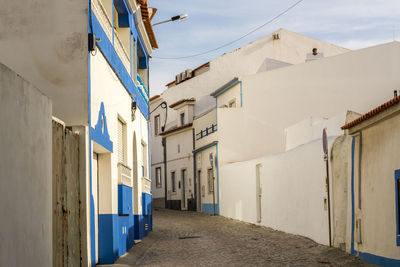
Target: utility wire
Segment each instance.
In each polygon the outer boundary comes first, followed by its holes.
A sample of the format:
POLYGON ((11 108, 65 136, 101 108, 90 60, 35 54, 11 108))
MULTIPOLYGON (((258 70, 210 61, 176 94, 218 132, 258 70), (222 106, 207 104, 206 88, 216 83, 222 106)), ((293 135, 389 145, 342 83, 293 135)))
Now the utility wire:
POLYGON ((300 0, 295 3, 274 17, 265 23, 249 32, 242 36, 232 41, 218 47, 199 53, 191 55, 178 57, 153 57, 151 58, 158 59, 166 59, 164 60, 181 59, 195 57, 202 55, 204 55, 215 51, 228 46, 232 44, 237 42, 242 39, 257 31, 276 20, 277 19, 288 12, 305 0, 300 0))

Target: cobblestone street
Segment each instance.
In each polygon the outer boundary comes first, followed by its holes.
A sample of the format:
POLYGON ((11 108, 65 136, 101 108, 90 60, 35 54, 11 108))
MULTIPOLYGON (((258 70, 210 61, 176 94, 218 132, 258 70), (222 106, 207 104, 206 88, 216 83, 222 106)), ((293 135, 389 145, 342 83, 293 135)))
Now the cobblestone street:
POLYGON ((185 212, 166 210, 154 211, 154 231, 140 243, 135 245, 130 252, 120 258, 114 266, 119 267, 135 266, 139 265, 144 266, 283 266, 368 266, 362 260, 352 257, 338 249, 331 248, 318 244, 307 238, 283 233, 278 231, 232 220, 217 216, 213 216, 192 212, 185 212))

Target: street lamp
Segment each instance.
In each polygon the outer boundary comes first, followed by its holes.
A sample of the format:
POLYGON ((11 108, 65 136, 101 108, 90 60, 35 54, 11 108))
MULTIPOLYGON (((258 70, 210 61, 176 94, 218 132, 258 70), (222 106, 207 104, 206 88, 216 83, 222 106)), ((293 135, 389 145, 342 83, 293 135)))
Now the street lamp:
POLYGON ((174 16, 167 20, 156 23, 152 25, 153 27, 157 25, 173 21, 183 21, 187 19, 188 18, 188 14, 183 14, 175 16, 174 16))

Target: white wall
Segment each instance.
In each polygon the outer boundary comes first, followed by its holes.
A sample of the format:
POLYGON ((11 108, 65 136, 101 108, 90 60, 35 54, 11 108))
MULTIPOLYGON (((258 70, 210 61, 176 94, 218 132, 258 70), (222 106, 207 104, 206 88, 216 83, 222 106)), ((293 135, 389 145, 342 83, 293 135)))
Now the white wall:
MULTIPOLYGON (((118 157, 117 152, 118 146, 117 129, 119 116, 126 123, 127 131, 127 159, 126 164, 131 170, 134 188, 139 191, 135 194, 133 202, 136 205, 141 202, 141 195, 142 185, 141 181, 142 175, 141 167, 142 159, 142 141, 149 146, 148 137, 148 129, 147 122, 140 110, 136 110, 134 122, 131 119, 131 97, 107 62, 103 55, 99 52, 95 56, 91 56, 91 86, 92 90, 91 97, 91 112, 92 128, 96 125, 98 118, 100 106, 102 102, 104 103, 108 132, 113 143, 113 148, 114 152, 106 159, 110 166, 100 166, 100 168, 105 168, 103 173, 109 173, 110 177, 106 177, 108 184, 105 191, 100 191, 100 214, 118 214, 118 157), (137 154, 137 161, 134 162, 133 155, 134 141, 136 144, 137 154), (138 184, 134 183, 136 179, 138 184)), ((135 208, 135 214, 141 214, 142 210, 140 205, 135 208)), ((99 162, 106 157, 99 157, 99 162)), ((94 152, 99 152, 94 146, 94 152)), ((101 177, 100 179, 100 189, 101 187, 101 177)))
POLYGON ((308 117, 329 118, 341 112, 348 110, 364 113, 393 97, 393 90, 400 87, 400 78, 398 74, 400 70, 400 45, 397 41, 390 43, 309 62, 286 67, 241 78, 243 82, 242 88, 243 98, 243 109, 218 109, 218 122, 221 152, 221 160, 226 163, 260 157, 261 155, 279 153, 285 150, 284 129, 308 117))
MULTIPOLYGON (((280 29, 275 32, 280 34, 280 40, 273 40, 272 33, 258 40, 225 54, 210 61, 210 70, 198 76, 166 89, 161 96, 169 105, 184 98, 198 98, 205 95, 208 95, 235 77, 241 77, 247 75, 254 74, 260 71, 265 71, 265 61, 272 59, 289 63, 294 64, 305 62, 306 54, 311 52, 314 47, 327 56, 331 56, 347 52, 350 50, 333 45, 326 42, 283 29, 280 29)), ((168 121, 174 121, 177 115, 169 111, 168 121)))
MULTIPOLYGON (((183 200, 182 191, 181 170, 186 168, 186 199, 191 197, 194 193, 193 166, 193 157, 192 150, 193 146, 192 133, 191 127, 182 132, 167 136, 167 176, 168 182, 167 186, 168 190, 168 200, 183 200), (172 192, 171 175, 171 171, 175 171, 176 192, 172 192), (180 180, 181 182, 181 188, 177 187, 180 180), (178 152, 178 145, 180 148, 180 152, 178 152)), ((183 209, 183 203, 181 203, 182 207, 183 209)))
POLYGON ((0 18, 0 51, 0 62, 4 63, 38 88, 53 101, 53 115, 61 119, 68 125, 87 125, 88 111, 88 54, 87 45, 88 39, 87 35, 88 31, 88 1, 64 1, 60 0, 50 1, 43 0, 27 1, 13 1, 1 0, 2 14, 0 18))
MULTIPOLYGON (((322 141, 319 139, 284 153, 272 156, 259 158, 253 160, 223 165, 220 168, 220 191, 221 215, 251 223, 256 223, 257 218, 256 201, 256 165, 261 163, 261 184, 262 192, 261 215, 261 225, 282 231, 308 237, 321 244, 329 245, 328 224, 328 213, 324 206, 324 201, 327 197, 325 182, 326 170, 322 150, 322 141)), ((333 142, 334 138, 329 138, 329 143, 333 142)))
POLYGON ((52 105, 50 100, 33 86, 5 66, 0 63, 0 149, 2 153, 0 157, 0 212, 2 216, 0 220, 0 266, 52 266, 52 119, 52 105))

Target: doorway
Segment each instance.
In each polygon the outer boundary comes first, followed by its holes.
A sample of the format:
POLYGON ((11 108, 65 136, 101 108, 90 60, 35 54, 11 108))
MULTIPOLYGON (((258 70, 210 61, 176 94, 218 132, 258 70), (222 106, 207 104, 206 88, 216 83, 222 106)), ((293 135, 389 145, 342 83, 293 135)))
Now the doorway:
POLYGON ((197 173, 197 189, 198 187, 197 192, 197 211, 201 212, 201 206, 202 202, 201 200, 202 196, 201 191, 201 170, 198 170, 197 173))
POLYGON ((186 186, 185 182, 186 178, 186 169, 183 169, 181 172, 182 188, 182 195, 183 209, 186 209, 186 186))
POLYGON ((256 194, 257 218, 257 223, 261 223, 262 216, 261 215, 262 194, 261 183, 261 172, 262 164, 257 164, 256 167, 256 194))
POLYGON ((98 224, 99 210, 99 200, 98 187, 99 189, 98 182, 98 155, 97 153, 93 153, 92 166, 92 184, 93 186, 92 191, 94 204, 95 216, 95 246, 96 264, 98 263, 99 253, 99 248, 98 250, 99 244, 99 233, 98 228, 99 222, 98 224))

